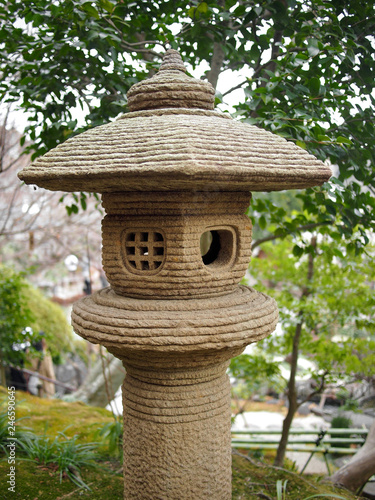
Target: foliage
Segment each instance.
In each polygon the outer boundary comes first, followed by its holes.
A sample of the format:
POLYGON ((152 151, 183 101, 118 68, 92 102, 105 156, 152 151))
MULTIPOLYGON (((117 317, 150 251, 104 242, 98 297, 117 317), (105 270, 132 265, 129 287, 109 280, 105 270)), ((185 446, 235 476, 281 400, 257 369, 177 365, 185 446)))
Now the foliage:
POLYGON ((6 360, 16 364, 20 362, 24 356, 21 346, 28 340, 29 336, 28 328, 34 319, 32 311, 27 301, 27 286, 22 273, 16 273, 2 266, 1 265, 0 270, 0 361, 6 360), (16 345, 20 346, 18 350, 13 347, 16 345))
POLYGON ((122 461, 123 451, 123 422, 117 419, 113 422, 110 422, 105 424, 97 430, 97 435, 99 439, 105 443, 108 447, 108 451, 111 455, 118 456, 122 461))
POLYGON ((84 467, 98 467, 94 460, 96 459, 95 451, 97 447, 97 443, 85 443, 81 444, 77 442, 77 435, 69 439, 62 431, 53 440, 45 435, 41 436, 31 433, 24 436, 23 439, 18 441, 21 446, 22 451, 27 455, 28 459, 47 466, 52 464, 56 466, 60 477, 61 483, 63 476, 67 476, 72 482, 78 486, 86 489, 90 489, 80 476, 80 470, 84 467))
MULTIPOLYGON (((166 2, 148 1, 138 2, 65 0, 57 4, 42 0, 11 1, 0 8, 1 72, 0 94, 4 103, 14 103, 29 115, 25 133, 34 143, 30 146, 38 156, 74 134, 112 119, 126 108, 126 93, 130 86, 156 70, 165 47, 178 48, 189 67, 201 73, 209 65, 207 77, 215 86, 220 74, 230 70, 241 77, 241 82, 218 96, 218 100, 231 98, 241 119, 281 135, 335 166, 336 178, 321 188, 308 189, 299 195, 303 208, 292 220, 284 221, 286 212, 271 201, 255 196, 253 207, 255 220, 262 228, 271 222, 278 237, 296 233, 301 226, 316 224, 339 242, 343 240, 358 254, 368 242, 367 229, 374 228, 374 208, 375 178, 373 174, 374 98, 375 65, 373 35, 375 23, 374 3, 355 0, 345 2, 320 0, 258 0, 186 1, 166 2), (234 92, 241 88, 240 99, 234 92), (82 118, 79 124, 75 117, 79 114, 82 118)), ((70 208, 86 203, 77 199, 70 208)), ((303 248, 297 245, 295 252, 302 252, 303 248)))
MULTIPOLYGON (((0 7, 1 73, 0 94, 3 102, 13 103, 29 115, 25 136, 34 142, 29 148, 37 157, 76 133, 112 119, 126 108, 126 92, 133 83, 154 72, 166 47, 178 48, 189 67, 201 76, 208 64, 207 78, 216 86, 219 76, 227 70, 241 76, 241 82, 230 89, 217 94, 217 102, 224 101, 241 88, 241 95, 234 104, 238 118, 283 136, 332 165, 336 176, 322 187, 308 189, 296 195, 299 207, 293 214, 274 197, 254 196, 251 216, 259 231, 268 231, 261 240, 292 236, 293 246, 273 274, 270 265, 266 263, 266 270, 277 285, 271 293, 280 300, 285 339, 277 336, 263 344, 271 353, 280 348, 283 355, 289 352, 299 315, 303 312, 301 347, 332 380, 343 375, 372 377, 373 319, 367 314, 372 301, 367 295, 362 302, 362 291, 367 290, 364 275, 365 264, 373 271, 368 258, 361 266, 355 259, 367 250, 370 230, 375 228, 374 96, 375 66, 374 47, 375 7, 373 2, 350 0, 346 2, 321 0, 270 0, 144 1, 140 2, 65 0, 56 4, 42 0, 11 1, 0 7), (306 279, 307 259, 316 257, 318 251, 321 270, 310 284, 306 279), (314 229, 320 234, 316 250, 303 231, 314 229), (301 285, 315 291, 301 296, 301 285), (332 342, 335 327, 342 339, 332 342), (281 271, 290 272, 284 285, 281 271), (342 287, 334 284, 339 275, 342 287), (350 258, 357 263, 351 268, 350 258)), ((70 211, 75 212, 86 204, 86 195, 74 196, 70 211)))
MULTIPOLYGON (((276 483, 276 488, 277 500, 287 500, 286 491, 287 493, 287 486, 288 480, 283 481, 281 480, 277 480, 276 483)), ((327 493, 323 493, 325 494, 317 494, 311 495, 300 500, 308 500, 316 498, 325 498, 325 499, 329 498, 336 499, 345 500, 345 497, 333 494, 327 493)))
MULTIPOLYGON (((351 419, 342 414, 337 414, 339 415, 334 416, 331 421, 331 427, 334 428, 345 429, 349 429, 353 424, 351 419)), ((351 445, 345 442, 340 442, 342 443, 336 443, 336 446, 344 448, 349 446, 351 445)), ((334 437, 339 438, 341 438, 339 437, 346 438, 350 436, 344 435, 339 434, 334 437)))
MULTIPOLYGON (((41 465, 49 466, 54 465, 59 473, 61 482, 63 476, 67 477, 78 486, 89 489, 80 476, 80 471, 82 467, 96 467, 94 460, 97 458, 94 452, 96 452, 98 447, 98 443, 92 443, 78 442, 78 436, 69 437, 62 431, 58 432, 54 439, 46 434, 48 427, 48 419, 45 428, 45 433, 41 436, 36 434, 29 428, 20 427, 20 422, 28 417, 19 417, 14 420, 15 432, 13 439, 17 444, 17 460, 27 460, 21 455, 26 455, 28 460, 34 461, 41 465)), ((6 456, 7 454, 6 444, 9 442, 8 414, 5 403, 4 410, 0 414, 0 448, 6 456)), ((17 415, 19 412, 19 403, 17 403, 17 415)))
MULTIPOLYGON (((7 450, 6 446, 9 442, 8 437, 9 439, 9 423, 8 412, 6 406, 6 398, 1 402, 4 409, 0 414, 0 450, 5 454, 7 454, 7 450)), ((28 434, 29 429, 20 426, 20 422, 26 417, 16 418, 14 421, 15 430, 14 437, 18 439, 22 439, 26 432, 28 434)))
POLYGON ((24 273, 17 273, 1 265, 0 290, 0 328, 1 354, 4 360, 17 365, 25 359, 26 348, 34 355, 32 343, 40 339, 39 333, 43 331, 48 345, 53 356, 57 357, 62 353, 70 350, 73 339, 72 330, 62 309, 43 296, 41 292, 33 287, 26 281, 24 273))
POLYGON ((282 392, 284 383, 280 373, 279 364, 270 357, 261 351, 255 350, 250 354, 243 354, 236 357, 231 360, 229 370, 229 375, 235 379, 231 384, 232 398, 236 405, 234 412, 234 417, 245 411, 247 401, 249 401, 254 394, 259 394, 264 386, 272 386, 273 390, 277 392, 282 392))
MULTIPOLYGON (((78 487, 65 476, 61 483, 58 474, 54 473, 53 465, 52 467, 41 466, 34 462, 30 461, 23 461, 19 467, 22 467, 22 473, 17 478, 17 494, 24 500, 48 500, 48 498, 57 498, 66 497, 68 498, 104 500, 121 498, 123 494, 123 479, 122 474, 117 463, 108 464, 98 457, 98 463, 103 466, 99 473, 97 468, 82 468, 81 474, 90 490, 85 489, 78 487), (107 466, 110 465, 111 469, 107 466)), ((4 478, 9 471, 9 465, 5 462, 0 461, 0 473, 4 478)), ((5 498, 8 493, 5 481, 0 486, 0 494, 5 498)))
POLYGON ((286 491, 288 479, 283 482, 282 480, 277 480, 276 484, 277 500, 286 500, 286 491))
MULTIPOLYGON (((99 425, 108 423, 113 421, 113 416, 107 409, 88 406, 81 402, 68 403, 58 399, 52 399, 40 398, 17 390, 17 418, 27 418, 27 425, 33 433, 40 435, 45 433, 45 426, 47 426, 47 435, 52 437, 63 431, 66 436, 71 437, 78 434, 81 443, 89 443, 97 440, 96 433, 99 425)), ((0 387, 0 395, 5 398, 7 395, 6 389, 0 387)))
POLYGON ((338 167, 337 179, 322 188, 309 189, 299 195, 305 211, 299 213, 294 221, 283 224, 284 213, 272 205, 268 206, 268 216, 262 203, 255 201, 254 208, 264 216, 265 220, 277 223, 280 234, 293 233, 297 227, 312 223, 322 224, 339 242, 344 238, 350 242, 350 247, 357 251, 369 241, 365 229, 373 226, 374 200, 373 165, 373 150, 369 151, 374 135, 373 125, 368 126, 368 120, 373 122, 374 110, 373 84, 375 67, 373 57, 374 47, 371 33, 374 25, 374 5, 367 5, 362 2, 335 2, 315 1, 310 3, 302 2, 275 3, 268 18, 263 20, 268 33, 258 37, 263 45, 274 48, 274 58, 262 65, 258 58, 257 78, 252 78, 246 91, 246 101, 239 104, 238 110, 249 122, 258 124, 286 137, 320 158, 338 167))
POLYGON ((257 498, 283 498, 283 496, 289 500, 306 500, 310 498, 333 498, 350 499, 354 500, 359 498, 343 489, 338 488, 331 488, 330 485, 320 481, 321 478, 314 476, 307 477, 285 468, 274 467, 263 461, 258 461, 243 454, 237 452, 233 452, 232 457, 232 469, 233 473, 232 490, 232 499, 257 498))
POLYGON ((33 312, 34 318, 30 325, 34 332, 44 332, 47 345, 55 361, 65 352, 70 352, 74 343, 73 339, 72 328, 68 321, 65 313, 59 305, 46 298, 40 290, 28 285, 27 292, 27 299, 29 306, 33 312))
POLYGON ((345 387, 343 387, 338 391, 337 392, 337 399, 340 401, 342 410, 347 411, 359 411, 359 404, 358 400, 351 397, 350 391, 345 387))
POLYGON ((299 313, 303 309, 303 322, 300 351, 313 362, 316 368, 310 374, 318 380, 324 372, 327 384, 338 380, 361 379, 370 379, 375 375, 374 368, 375 326, 373 311, 375 301, 372 288, 375 278, 375 270, 371 248, 369 254, 356 257, 345 255, 344 250, 333 244, 328 237, 321 241, 316 250, 313 279, 308 283, 307 276, 308 257, 301 257, 294 255, 292 242, 288 239, 276 244, 269 243, 262 247, 264 253, 260 254, 260 258, 253 258, 250 269, 252 273, 258 279, 257 289, 266 291, 276 299, 280 310, 280 319, 284 334, 272 336, 258 344, 257 348, 264 353, 277 354, 285 357, 290 353, 296 325, 300 318, 299 313), (302 291, 309 286, 309 295, 302 298, 302 291))
MULTIPOLYGON (((17 491, 24 500, 47 499, 53 490, 55 498, 70 494, 71 498, 94 498, 100 500, 111 498, 120 498, 123 494, 123 483, 122 470, 117 460, 109 463, 107 451, 98 447, 95 462, 101 466, 100 474, 96 469, 82 469, 81 474, 91 491, 81 489, 77 491, 74 485, 63 477, 62 484, 53 472, 53 468, 40 466, 34 461, 22 461, 22 474, 17 475, 17 491)), ((112 417, 108 411, 100 408, 93 408, 81 403, 68 403, 58 400, 48 400, 22 393, 23 401, 19 401, 17 412, 20 416, 28 415, 28 426, 37 434, 43 434, 44 421, 48 422, 47 434, 50 444, 69 421, 73 424, 63 433, 71 438, 77 435, 76 444, 91 443, 94 439, 96 429, 111 421, 112 417)), ((292 471, 271 467, 267 463, 250 460, 245 456, 237 456, 234 452, 232 469, 233 473, 232 489, 232 498, 236 499, 257 497, 260 491, 271 497, 275 496, 277 480, 288 481, 288 500, 297 500, 313 494, 340 494, 347 500, 355 500, 355 496, 348 492, 344 492, 330 484, 320 484, 314 477, 308 480, 292 471)), ((0 460, 0 475, 4 478, 9 471, 8 462, 0 460)), ((4 481, 0 485, 0 496, 7 493, 7 485, 4 481)), ((6 396, 6 390, 0 388, 0 396, 6 396)))

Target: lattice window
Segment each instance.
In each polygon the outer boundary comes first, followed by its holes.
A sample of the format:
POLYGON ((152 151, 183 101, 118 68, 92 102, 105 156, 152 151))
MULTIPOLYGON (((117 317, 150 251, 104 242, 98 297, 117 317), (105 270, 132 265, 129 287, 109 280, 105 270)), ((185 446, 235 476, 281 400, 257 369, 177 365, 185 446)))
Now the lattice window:
POLYGON ((165 244, 163 235, 159 232, 151 231, 128 231, 125 236, 125 252, 127 264, 133 269, 144 272, 157 270, 164 262, 165 250, 165 244))

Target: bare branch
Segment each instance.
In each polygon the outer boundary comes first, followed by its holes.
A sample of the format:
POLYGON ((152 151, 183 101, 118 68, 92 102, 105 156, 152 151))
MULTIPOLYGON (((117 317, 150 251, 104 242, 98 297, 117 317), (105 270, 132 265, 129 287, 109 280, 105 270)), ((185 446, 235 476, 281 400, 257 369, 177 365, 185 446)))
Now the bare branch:
POLYGON ((148 54, 154 57, 160 57, 160 54, 151 49, 139 48, 136 47, 151 43, 152 44, 156 44, 160 45, 165 48, 164 44, 156 40, 152 41, 142 40, 140 36, 136 38, 140 38, 138 42, 130 43, 125 41, 123 36, 123 32, 118 28, 112 20, 108 18, 104 18, 105 20, 111 27, 115 29, 117 33, 121 36, 121 46, 125 51, 130 52, 135 52, 148 54))
POLYGON ((5 229, 11 215, 12 211, 14 207, 14 202, 21 186, 21 184, 17 185, 12 195, 12 197, 10 203, 8 204, 8 208, 3 225, 0 231, 0 235, 4 234, 5 229))
POLYGON ((227 91, 222 94, 223 98, 224 97, 234 91, 240 88, 247 83, 248 83, 249 80, 247 79, 245 80, 239 84, 233 87, 227 91))
POLYGON ((313 391, 303 400, 297 404, 297 407, 299 407, 303 404, 311 400, 315 395, 319 394, 324 390, 325 384, 325 379, 328 374, 328 373, 327 369, 321 376, 321 378, 319 386, 313 391))
MULTIPOLYGON (((261 238, 257 240, 252 243, 252 249, 253 249, 266 242, 275 240, 280 238, 284 238, 288 233, 284 234, 273 234, 263 238, 261 238)), ((296 228, 295 232, 300 232, 305 230, 307 231, 315 228, 318 227, 326 225, 333 225, 333 221, 326 221, 318 223, 313 223, 300 226, 296 228)))

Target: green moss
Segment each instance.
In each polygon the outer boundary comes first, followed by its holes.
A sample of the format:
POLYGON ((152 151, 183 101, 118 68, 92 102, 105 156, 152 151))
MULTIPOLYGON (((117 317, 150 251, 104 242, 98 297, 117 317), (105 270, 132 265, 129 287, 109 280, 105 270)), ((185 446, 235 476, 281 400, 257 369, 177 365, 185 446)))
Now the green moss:
POLYGON ((253 460, 249 460, 246 456, 235 453, 232 457, 232 500, 244 500, 264 498, 260 494, 266 495, 272 499, 276 499, 276 484, 278 480, 284 483, 287 479, 286 494, 287 500, 302 500, 310 495, 319 494, 325 494, 329 500, 329 493, 339 495, 348 500, 353 500, 360 498, 345 490, 335 487, 328 482, 321 482, 323 478, 316 476, 302 476, 294 471, 278 468, 265 463, 253 460))
POLYGON ((27 286, 27 303, 33 314, 34 320, 30 326, 35 333, 44 332, 47 344, 53 356, 56 356, 62 352, 67 352, 71 350, 71 344, 73 344, 73 337, 72 328, 68 321, 62 308, 48 299, 38 290, 30 285, 27 286))
MULTIPOLYGON (((123 497, 123 479, 121 470, 109 470, 110 463, 103 463, 103 468, 100 472, 89 470, 82 470, 82 476, 89 487, 91 491, 83 490, 79 490, 68 478, 63 477, 61 483, 59 475, 52 467, 39 466, 34 463, 19 460, 16 464, 16 493, 14 494, 7 491, 7 486, 3 480, 0 484, 0 498, 13 498, 21 500, 55 500, 64 498, 65 495, 72 499, 79 498, 100 500, 119 499, 123 497)), ((9 472, 9 466, 7 462, 1 460, 0 465, 0 474, 3 479, 9 472)))
MULTIPOLYGON (((113 458, 105 462, 108 449, 100 447, 97 454, 97 461, 101 466, 99 471, 82 469, 81 476, 85 483, 89 485, 92 491, 79 490, 67 477, 60 482, 59 475, 54 468, 41 466, 35 463, 17 460, 16 493, 12 498, 27 500, 62 499, 66 495, 72 493, 68 498, 93 498, 97 500, 123 497, 123 481, 119 463, 113 458)), ((310 495, 319 494, 328 495, 334 493, 343 497, 347 500, 354 500, 359 497, 322 481, 322 477, 302 476, 294 471, 273 467, 266 463, 247 458, 234 452, 232 466, 232 500, 249 500, 269 497, 273 500, 277 499, 276 492, 277 480, 283 483, 287 480, 286 496, 287 500, 302 500, 310 495)), ((21 422, 35 433, 42 434, 46 431, 47 435, 54 437, 59 432, 64 430, 67 436, 79 435, 79 442, 92 442, 97 441, 96 433, 99 427, 114 420, 110 412, 104 409, 91 407, 79 402, 69 403, 58 400, 46 400, 17 391, 17 417, 29 417, 21 422)), ((5 478, 10 469, 7 461, 0 461, 0 476, 5 478)), ((0 498, 7 498, 7 485, 3 481, 0 485, 0 498)), ((0 388, 0 400, 5 399, 6 393, 5 388, 0 388)))
MULTIPOLYGON (((16 412, 17 418, 23 418, 22 425, 29 428, 36 434, 40 435, 45 433, 49 436, 56 436, 58 432, 63 431, 69 438, 77 434, 80 438, 80 442, 92 442, 97 440, 95 435, 99 427, 109 422, 113 422, 113 417, 110 411, 103 408, 92 407, 80 402, 68 403, 58 399, 43 399, 21 391, 17 391, 17 405, 16 412)), ((0 388, 0 400, 7 395, 5 388, 0 388)))

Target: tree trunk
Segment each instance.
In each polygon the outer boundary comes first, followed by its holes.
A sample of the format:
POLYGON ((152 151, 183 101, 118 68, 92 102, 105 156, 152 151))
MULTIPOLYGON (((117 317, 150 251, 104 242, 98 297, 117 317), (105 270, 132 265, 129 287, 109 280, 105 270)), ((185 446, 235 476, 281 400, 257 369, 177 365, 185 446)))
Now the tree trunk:
MULTIPOLYGON (((214 41, 213 48, 213 53, 210 65, 210 69, 207 74, 207 79, 213 86, 216 89, 217 84, 219 76, 221 72, 222 67, 225 57, 224 44, 225 46, 226 37, 219 42, 214 41)), ((225 0, 218 0, 218 6, 224 9, 225 5, 225 0)), ((229 24, 225 21, 224 25, 226 26, 229 24)))
MULTIPOLYGON (((303 310, 301 309, 299 313, 300 320, 296 326, 293 342, 291 361, 291 369, 289 381, 288 380, 287 394, 289 405, 288 411, 283 423, 282 432, 274 464, 276 466, 282 467, 285 457, 287 444, 290 430, 294 416, 299 406, 297 402, 296 380, 297 368, 299 353, 299 347, 302 330, 303 320, 303 310)), ((308 262, 307 283, 309 284, 313 278, 314 268, 314 254, 310 252, 308 262)), ((312 292, 307 284, 304 288, 301 295, 301 301, 312 292)), ((314 235, 311 239, 311 246, 314 250, 316 247, 316 238, 314 235)))
POLYGON ((351 459, 347 464, 343 466, 330 477, 329 480, 338 485, 343 486, 354 493, 360 490, 363 485, 368 481, 371 476, 375 474, 375 423, 373 423, 365 443, 355 455, 351 459))
POLYGON ((291 427, 294 415, 298 407, 297 401, 296 380, 296 375, 297 369, 299 344, 302 330, 302 321, 296 325, 295 334, 293 340, 293 346, 291 364, 291 369, 287 394, 289 405, 288 411, 283 423, 282 433, 275 460, 273 465, 281 467, 284 461, 286 450, 289 435, 289 431, 291 427))
POLYGON ((207 74, 207 80, 212 84, 214 88, 216 88, 218 80, 225 57, 225 53, 224 51, 223 44, 218 42, 214 42, 213 47, 213 54, 212 58, 209 72, 207 74))
POLYGON ((109 398, 113 398, 124 379, 125 373, 122 362, 108 353, 106 353, 106 358, 110 360, 104 364, 107 364, 104 377, 103 372, 102 359, 98 360, 82 386, 70 396, 76 400, 80 400, 92 406, 104 407, 110 403, 109 398))

